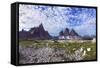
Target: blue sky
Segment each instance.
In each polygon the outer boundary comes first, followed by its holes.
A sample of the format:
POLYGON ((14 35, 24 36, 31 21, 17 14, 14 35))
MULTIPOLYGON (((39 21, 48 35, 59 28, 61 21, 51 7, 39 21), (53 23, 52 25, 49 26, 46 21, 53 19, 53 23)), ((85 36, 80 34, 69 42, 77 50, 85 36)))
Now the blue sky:
POLYGON ((23 29, 28 31, 29 29, 33 27, 37 27, 42 23, 44 27, 44 29, 50 33, 50 35, 55 36, 59 35, 59 33, 60 31, 66 29, 64 28, 75 29, 78 34, 81 35, 95 35, 96 33, 96 10, 93 8, 83 8, 71 7, 67 7, 51 6, 47 6, 37 5, 39 6, 35 5, 25 5, 21 4, 19 7, 19 31, 21 31, 23 29))

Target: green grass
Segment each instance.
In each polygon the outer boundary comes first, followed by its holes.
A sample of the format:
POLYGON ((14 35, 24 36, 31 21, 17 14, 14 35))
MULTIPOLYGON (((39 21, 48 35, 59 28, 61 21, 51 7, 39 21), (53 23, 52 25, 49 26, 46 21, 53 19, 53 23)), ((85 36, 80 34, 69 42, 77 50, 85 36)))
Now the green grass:
POLYGON ((85 60, 92 60, 96 59, 96 43, 92 43, 91 41, 83 42, 84 43, 78 42, 68 42, 67 40, 63 42, 54 41, 48 40, 20 40, 19 43, 19 45, 26 47, 35 47, 40 48, 44 47, 57 48, 62 48, 69 52, 70 54, 71 52, 71 54, 75 52, 75 50, 80 49, 78 48, 82 48, 86 51, 88 52, 86 52, 86 55, 84 59, 85 60), (88 51, 87 50, 87 48, 91 48, 91 51, 88 51))

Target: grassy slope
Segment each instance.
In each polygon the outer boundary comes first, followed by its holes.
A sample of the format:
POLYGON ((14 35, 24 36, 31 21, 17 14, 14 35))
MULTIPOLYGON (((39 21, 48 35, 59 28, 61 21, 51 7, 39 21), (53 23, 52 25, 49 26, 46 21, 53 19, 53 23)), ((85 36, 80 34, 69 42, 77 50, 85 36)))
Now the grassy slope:
POLYGON ((91 60, 96 59, 96 43, 89 42, 91 41, 81 43, 79 42, 66 42, 68 41, 63 42, 53 41, 55 42, 48 40, 20 40, 19 43, 19 45, 27 47, 34 47, 38 48, 43 47, 48 47, 53 48, 51 47, 56 48, 65 48, 63 49, 67 50, 67 52, 71 53, 71 54, 75 52, 75 50, 80 49, 78 48, 83 48, 86 52, 86 54, 84 60, 91 60), (87 51, 87 48, 91 48, 91 51, 87 51))

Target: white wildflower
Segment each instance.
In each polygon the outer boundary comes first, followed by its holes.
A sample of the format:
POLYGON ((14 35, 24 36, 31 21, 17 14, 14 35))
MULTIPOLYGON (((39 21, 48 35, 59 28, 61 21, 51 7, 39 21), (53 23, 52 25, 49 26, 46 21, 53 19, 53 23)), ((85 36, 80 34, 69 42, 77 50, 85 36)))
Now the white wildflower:
POLYGON ((83 49, 83 48, 81 48, 80 50, 82 53, 83 49))
POLYGON ((87 48, 87 51, 91 51, 91 48, 87 48))
POLYGON ((83 56, 87 55, 86 54, 86 52, 85 49, 82 55, 83 56))

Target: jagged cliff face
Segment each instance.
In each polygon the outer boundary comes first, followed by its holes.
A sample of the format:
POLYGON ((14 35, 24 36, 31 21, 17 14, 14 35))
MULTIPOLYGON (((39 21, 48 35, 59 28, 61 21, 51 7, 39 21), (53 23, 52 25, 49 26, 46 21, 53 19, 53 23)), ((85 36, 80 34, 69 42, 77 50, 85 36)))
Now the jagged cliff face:
POLYGON ((69 34, 69 35, 74 36, 79 36, 77 32, 73 29, 72 29, 70 33, 69 34))
MULTIPOLYGON (((37 27, 32 28, 28 31, 23 30, 19 32, 19 39, 43 39, 41 40, 50 39, 55 39, 48 33, 49 32, 45 30, 42 24, 41 24, 37 27)), ((60 32, 58 37, 56 38, 59 39, 78 39, 80 37, 76 31, 74 29, 70 30, 67 28, 66 29, 60 32)))
POLYGON ((69 35, 69 29, 67 27, 64 31, 64 35, 67 36, 69 35))
POLYGON ((59 35, 60 36, 79 36, 77 32, 73 29, 70 31, 67 27, 65 30, 60 32, 59 35))
POLYGON ((31 39, 51 39, 51 37, 48 32, 47 30, 46 32, 42 24, 40 24, 39 27, 37 27, 31 28, 26 34, 26 31, 23 31, 23 30, 19 32, 19 38, 26 39, 24 38, 31 39))
POLYGON ((76 31, 74 29, 70 30, 67 28, 65 30, 60 32, 59 35, 59 39, 80 39, 80 37, 76 31))

